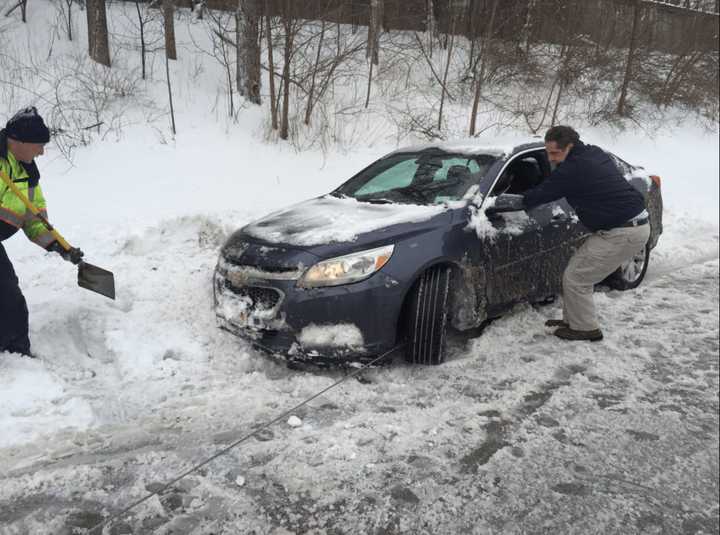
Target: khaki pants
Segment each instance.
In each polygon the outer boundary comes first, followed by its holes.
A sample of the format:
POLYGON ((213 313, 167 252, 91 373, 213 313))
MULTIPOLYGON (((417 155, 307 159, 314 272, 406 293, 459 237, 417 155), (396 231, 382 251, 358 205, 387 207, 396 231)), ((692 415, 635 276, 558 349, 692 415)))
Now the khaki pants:
POLYGON ((593 233, 576 252, 569 262, 563 276, 563 318, 573 330, 588 331, 598 329, 593 297, 594 285, 600 282, 616 270, 621 264, 634 256, 647 243, 650 232, 650 225, 646 224, 635 227, 623 227, 593 233))

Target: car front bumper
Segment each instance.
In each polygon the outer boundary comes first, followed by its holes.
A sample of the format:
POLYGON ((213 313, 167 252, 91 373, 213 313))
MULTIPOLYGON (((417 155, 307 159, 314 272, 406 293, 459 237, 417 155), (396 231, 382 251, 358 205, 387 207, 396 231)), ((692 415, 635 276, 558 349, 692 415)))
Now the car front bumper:
POLYGON ((228 271, 221 261, 216 270, 214 280, 215 311, 220 327, 246 340, 254 346, 274 356, 294 361, 331 362, 366 361, 393 348, 396 343, 397 327, 404 291, 401 284, 383 272, 378 272, 366 280, 341 286, 314 288, 302 288, 297 285, 297 279, 284 279, 258 269, 228 271))

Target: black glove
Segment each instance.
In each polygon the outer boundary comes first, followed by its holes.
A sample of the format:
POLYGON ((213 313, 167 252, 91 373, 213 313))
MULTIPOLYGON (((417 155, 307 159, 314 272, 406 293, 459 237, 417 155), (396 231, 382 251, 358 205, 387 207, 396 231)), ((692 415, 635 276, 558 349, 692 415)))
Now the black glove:
POLYGON ((53 241, 47 248, 48 251, 58 253, 65 260, 74 264, 79 264, 82 260, 84 254, 82 250, 78 248, 70 248, 69 250, 65 250, 58 241, 53 241))

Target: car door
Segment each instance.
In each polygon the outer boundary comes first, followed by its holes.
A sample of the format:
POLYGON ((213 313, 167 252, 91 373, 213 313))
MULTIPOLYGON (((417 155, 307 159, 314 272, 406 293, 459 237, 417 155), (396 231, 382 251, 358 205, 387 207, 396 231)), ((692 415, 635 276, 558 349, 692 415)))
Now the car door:
POLYGON ((537 257, 541 247, 543 209, 503 213, 488 218, 491 228, 483 244, 487 282, 486 292, 488 314, 492 316, 501 313, 509 306, 524 299, 529 295, 534 294, 537 283, 537 257))
MULTIPOLYGON (((493 262, 489 293, 489 304, 498 309, 522 300, 540 300, 559 291, 562 274, 571 250, 570 244, 577 229, 577 218, 565 199, 554 202, 538 206, 528 211, 499 214, 498 220, 491 223, 499 230, 495 245, 497 261, 493 262)), ((521 153, 509 160, 490 193, 491 197, 504 193, 521 194, 538 185, 549 176, 550 168, 543 149, 521 153)))
MULTIPOLYGON (((562 275, 571 257, 590 232, 581 224, 574 210, 564 197, 557 200, 538 207, 543 209, 544 215, 541 244, 541 254, 544 259, 544 272, 538 283, 537 290, 541 297, 555 294, 561 291, 562 285, 562 275)), ((543 175, 542 180, 546 180, 550 173, 550 166, 545 151, 537 151, 531 155, 538 163, 543 175)))

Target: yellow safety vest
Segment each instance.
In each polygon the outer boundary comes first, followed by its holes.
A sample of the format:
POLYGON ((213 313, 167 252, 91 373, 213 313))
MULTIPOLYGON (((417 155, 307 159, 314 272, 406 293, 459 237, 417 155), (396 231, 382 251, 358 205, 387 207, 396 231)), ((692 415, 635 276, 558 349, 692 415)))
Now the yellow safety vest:
MULTIPOLYGON (((22 230, 30 240, 42 247, 46 248, 54 239, 43 223, 28 210, 23 202, 10 189, 4 182, 0 180, 0 220, 14 227, 22 230)), ((26 170, 16 159, 12 153, 8 150, 6 155, 0 155, 0 168, 15 184, 18 188, 38 209, 43 217, 47 219, 46 202, 39 184, 30 188, 30 178, 26 170)))

